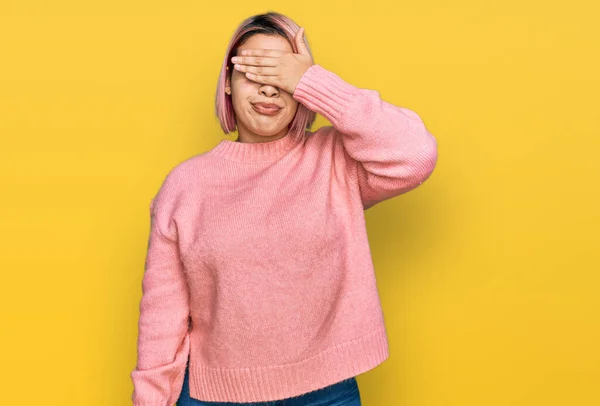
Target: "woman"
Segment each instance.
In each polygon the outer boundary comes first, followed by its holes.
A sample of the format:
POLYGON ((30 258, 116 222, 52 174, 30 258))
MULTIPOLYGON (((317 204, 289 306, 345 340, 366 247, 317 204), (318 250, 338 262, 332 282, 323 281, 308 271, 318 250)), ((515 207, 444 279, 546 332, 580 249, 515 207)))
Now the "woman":
POLYGON ((313 61, 302 30, 287 17, 273 12, 252 17, 241 23, 228 48, 217 90, 216 110, 225 134, 238 129, 237 141, 223 140, 210 150, 182 162, 168 173, 150 206, 151 226, 140 307, 137 367, 131 374, 134 385, 133 402, 135 406, 186 406, 250 404, 288 406, 361 405, 355 376, 374 368, 388 358, 388 343, 365 226, 364 211, 377 203, 414 189, 429 177, 437 162, 437 143, 416 113, 381 100, 377 91, 355 87, 313 61), (333 124, 310 132, 316 113, 321 114, 333 124))

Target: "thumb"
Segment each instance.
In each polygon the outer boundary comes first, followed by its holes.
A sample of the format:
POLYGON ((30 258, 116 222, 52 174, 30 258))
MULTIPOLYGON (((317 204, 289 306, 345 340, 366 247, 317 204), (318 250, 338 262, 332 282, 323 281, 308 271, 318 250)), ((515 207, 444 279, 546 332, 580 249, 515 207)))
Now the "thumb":
POLYGON ((297 48, 299 54, 308 55, 310 55, 308 48, 304 39, 304 29, 305 28, 301 27, 296 34, 295 39, 296 44, 297 48))

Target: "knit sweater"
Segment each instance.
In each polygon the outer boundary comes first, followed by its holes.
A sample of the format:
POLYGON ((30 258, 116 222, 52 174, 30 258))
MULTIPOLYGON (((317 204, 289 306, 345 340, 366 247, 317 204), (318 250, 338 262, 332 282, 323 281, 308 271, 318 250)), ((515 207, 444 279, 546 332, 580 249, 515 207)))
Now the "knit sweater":
POLYGON ((191 398, 221 402, 257 402, 283 399, 314 391, 373 369, 389 357, 388 341, 365 224, 364 211, 382 201, 414 189, 428 178, 437 162, 437 143, 416 113, 382 100, 377 91, 355 87, 320 65, 312 65, 301 78, 292 97, 333 124, 306 133, 303 138, 286 137, 261 143, 246 143, 222 140, 210 150, 181 162, 166 175, 150 206, 150 231, 140 305, 137 365, 131 373, 134 406, 172 406, 181 394, 185 370, 189 366, 189 388, 191 398))

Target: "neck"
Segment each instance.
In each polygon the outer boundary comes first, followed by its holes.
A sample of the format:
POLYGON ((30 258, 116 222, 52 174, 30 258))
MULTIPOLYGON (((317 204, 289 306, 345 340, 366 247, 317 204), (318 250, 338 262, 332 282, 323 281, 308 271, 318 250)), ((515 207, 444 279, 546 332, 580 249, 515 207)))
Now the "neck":
POLYGON ((275 141, 285 137, 289 132, 289 125, 284 129, 277 134, 273 135, 265 136, 256 134, 248 131, 244 128, 238 126, 238 137, 234 142, 251 143, 262 143, 275 141))
POLYGON ((298 144, 299 139, 289 132, 288 132, 281 137, 271 136, 273 137, 261 137, 261 142, 248 142, 244 141, 243 137, 239 137, 234 141, 222 140, 211 152, 226 159, 241 162, 271 162, 277 160, 291 149, 298 144))

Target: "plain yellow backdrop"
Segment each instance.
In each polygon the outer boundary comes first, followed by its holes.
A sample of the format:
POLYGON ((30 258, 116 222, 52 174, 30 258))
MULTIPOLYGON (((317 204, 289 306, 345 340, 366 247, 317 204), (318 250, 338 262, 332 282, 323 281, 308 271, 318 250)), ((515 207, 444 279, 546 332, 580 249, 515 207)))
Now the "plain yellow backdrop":
MULTIPOLYGON (((0 6, 0 198, 1 238, 0 272, 2 405, 129 405, 132 388, 129 373, 135 367, 138 308, 149 224, 149 203, 168 171, 176 164, 210 148, 223 138, 213 108, 216 80, 227 43, 237 24, 250 15, 271 10, 283 12, 303 26, 317 62, 355 86, 379 90, 384 100, 416 110, 439 142, 439 162, 431 178, 417 189, 366 211, 373 257, 390 338, 391 356, 383 365, 358 377, 364 406, 465 406, 600 405, 599 185, 600 87, 600 8, 595 0, 551 1, 313 1, 289 2, 119 1, 89 2, 60 0, 14 2, 0 6)), ((314 129, 330 123, 319 117, 314 129)))

